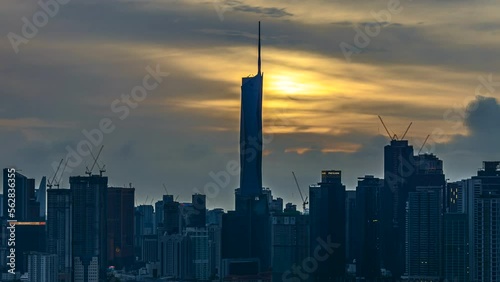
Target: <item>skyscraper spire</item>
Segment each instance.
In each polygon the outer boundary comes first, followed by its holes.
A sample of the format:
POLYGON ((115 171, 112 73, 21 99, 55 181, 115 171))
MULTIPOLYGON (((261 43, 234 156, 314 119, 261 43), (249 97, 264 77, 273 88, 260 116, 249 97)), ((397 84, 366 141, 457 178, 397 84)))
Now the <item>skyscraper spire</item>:
POLYGON ((262 74, 261 73, 261 45, 260 28, 260 22, 259 20, 258 29, 258 75, 262 74))

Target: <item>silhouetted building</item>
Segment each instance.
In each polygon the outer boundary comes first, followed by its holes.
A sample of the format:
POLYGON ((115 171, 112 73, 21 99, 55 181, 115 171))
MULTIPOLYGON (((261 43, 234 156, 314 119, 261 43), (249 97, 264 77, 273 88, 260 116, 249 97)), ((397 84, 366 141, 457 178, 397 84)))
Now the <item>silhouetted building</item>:
POLYGON ((72 234, 73 242, 72 246, 73 260, 73 282, 80 282, 100 281, 106 277, 107 261, 107 191, 108 178, 97 175, 89 176, 76 176, 70 177, 70 187, 71 191, 73 208, 72 213, 72 234))
POLYGON ((158 262, 158 235, 154 234, 150 235, 144 235, 143 237, 143 241, 142 245, 143 245, 141 258, 142 257, 144 262, 158 262))
POLYGON ((449 281, 464 282, 469 281, 469 239, 467 214, 461 213, 449 213, 444 215, 444 242, 443 259, 444 269, 443 277, 449 281))
POLYGON ((484 282, 489 281, 493 282, 500 281, 500 230, 499 226, 500 220, 500 171, 499 166, 500 162, 496 161, 484 161, 482 170, 478 171, 477 175, 463 182, 464 188, 467 192, 468 212, 470 259, 470 281, 484 282))
POLYGON ((368 281, 373 281, 381 275, 380 268, 381 270, 380 235, 380 218, 379 195, 384 184, 383 180, 370 175, 358 179, 358 185, 356 189, 356 204, 358 232, 360 238, 359 243, 359 251, 356 256, 356 269, 357 277, 363 277, 368 281))
POLYGON ((179 202, 174 201, 172 196, 171 195, 167 195, 167 196, 164 200, 164 232, 165 232, 170 235, 173 234, 178 234, 180 231, 180 206, 179 202))
POLYGON ((115 266, 116 269, 120 269, 124 267, 129 268, 135 262, 134 249, 134 210, 135 188, 109 187, 107 191, 108 195, 107 223, 108 251, 107 257, 109 265, 115 266))
POLYGON ((311 185, 309 189, 310 209, 310 247, 311 257, 314 257, 317 252, 324 247, 325 243, 335 249, 325 257, 324 261, 319 261, 317 270, 310 273, 315 282, 330 281, 342 281, 345 279, 346 255, 346 194, 345 186, 341 183, 341 171, 335 170, 324 170, 322 173, 321 182, 316 185, 311 185))
POLYGON ((291 278, 293 275, 291 271, 294 265, 302 266, 304 261, 309 257, 309 215, 305 215, 296 210, 296 206, 288 203, 285 209, 282 213, 276 213, 272 215, 272 277, 273 281, 286 281, 289 275, 291 278))
POLYGON ((357 202, 356 195, 356 191, 351 190, 346 192, 346 262, 350 264, 354 262, 357 253, 359 253, 360 240, 359 225, 356 224, 357 220, 356 215, 356 208, 357 202))
POLYGON ((223 219, 221 239, 222 244, 221 255, 223 261, 228 262, 224 265, 230 265, 229 261, 257 261, 257 270, 252 262, 251 267, 232 268, 240 270, 233 272, 227 272, 221 271, 221 275, 232 275, 238 273, 242 275, 256 275, 260 272, 269 271, 271 264, 271 246, 270 231, 271 227, 269 205, 269 195, 262 188, 262 97, 263 75, 261 71, 260 40, 260 24, 259 22, 258 71, 254 77, 246 77, 242 79, 241 94, 240 145, 240 187, 235 192, 235 210, 223 215, 223 219))
POLYGON ((71 189, 49 189, 47 192, 47 243, 47 252, 58 255, 58 271, 67 275, 71 275, 72 261, 72 214, 71 193, 71 189))
POLYGON ((139 261, 143 260, 142 254, 143 252, 143 245, 144 239, 142 238, 146 235, 152 235, 154 228, 154 209, 152 205, 140 205, 135 208, 134 217, 134 239, 135 243, 134 244, 135 256, 138 257, 139 261))
POLYGON ((58 257, 56 254, 52 254, 37 252, 30 252, 28 256, 28 274, 30 282, 58 282, 58 257))
POLYGON ((40 216, 42 221, 46 219, 46 214, 47 200, 46 177, 45 176, 41 179, 37 193, 36 198, 37 200, 40 204, 40 216))
POLYGON ((412 280, 425 281, 435 281, 440 279, 442 275, 442 250, 443 236, 442 229, 443 223, 442 218, 444 209, 443 206, 443 195, 446 185, 442 161, 432 154, 423 154, 415 157, 415 165, 414 182, 416 186, 416 191, 410 192, 408 197, 406 214, 407 218, 406 223, 406 267, 405 276, 412 280))
POLYGON ((405 232, 406 220, 406 202, 408 198, 408 193, 415 190, 415 186, 413 182, 413 177, 415 170, 415 162, 413 158, 413 146, 409 146, 407 140, 396 140, 391 140, 390 145, 384 146, 384 187, 380 196, 381 204, 381 244, 382 262, 383 268, 391 272, 394 278, 398 278, 404 273, 405 267, 405 242, 406 236, 405 232))

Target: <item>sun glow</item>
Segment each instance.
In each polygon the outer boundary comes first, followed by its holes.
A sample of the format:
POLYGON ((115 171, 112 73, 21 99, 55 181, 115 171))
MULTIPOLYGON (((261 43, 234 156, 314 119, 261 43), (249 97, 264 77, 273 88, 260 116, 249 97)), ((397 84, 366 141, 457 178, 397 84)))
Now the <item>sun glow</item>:
POLYGON ((298 94, 306 92, 310 87, 306 84, 303 83, 292 77, 288 76, 279 75, 279 76, 272 77, 270 81, 269 90, 278 94, 284 94, 288 95, 293 94, 298 94))

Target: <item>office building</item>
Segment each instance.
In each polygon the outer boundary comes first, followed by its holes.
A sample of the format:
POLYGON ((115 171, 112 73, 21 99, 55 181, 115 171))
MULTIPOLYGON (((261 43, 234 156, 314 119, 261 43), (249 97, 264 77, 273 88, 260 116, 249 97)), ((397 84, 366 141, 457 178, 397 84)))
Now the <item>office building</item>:
POLYGON ((106 278, 107 262, 107 255, 108 251, 107 246, 107 188, 108 178, 97 175, 91 175, 87 176, 76 176, 70 177, 70 187, 73 207, 72 212, 72 228, 73 282, 96 282, 106 278))
POLYGON ((467 192, 467 203, 468 221, 469 227, 470 281, 487 282, 485 281, 493 282, 500 281, 500 230, 499 226, 500 218, 500 170, 498 161, 485 161, 483 164, 483 169, 478 171, 477 175, 463 182, 464 188, 467 192))
POLYGON ((135 188, 108 187, 107 192, 108 205, 107 212, 107 220, 108 254, 107 252, 108 265, 114 266, 115 269, 130 268, 135 261, 134 250, 134 208, 135 188))
POLYGON ((442 218, 444 210, 443 201, 443 196, 446 185, 442 161, 432 154, 423 154, 415 157, 415 166, 414 181, 416 191, 409 192, 406 214, 406 259, 405 276, 411 280, 428 281, 436 281, 440 279, 442 275, 442 246, 443 240, 442 225, 443 223, 442 218))
POLYGON ((56 254, 58 258, 58 272, 68 275, 71 274, 72 262, 72 218, 71 189, 49 189, 47 192, 47 224, 47 251, 52 254, 56 254))
POLYGON ((380 215, 379 196, 384 184, 383 180, 370 175, 358 178, 358 184, 356 190, 356 219, 358 227, 357 229, 359 236, 359 250, 356 256, 356 273, 357 277, 364 278, 368 281, 373 281, 381 276, 381 266, 380 233, 380 215))
POLYGON ((408 193, 415 190, 415 186, 413 182, 413 177, 415 170, 415 162, 413 158, 413 146, 408 145, 408 141, 393 139, 390 143, 384 147, 384 186, 380 195, 381 207, 381 252, 382 256, 381 261, 384 270, 395 278, 401 277, 405 270, 405 262, 406 218, 406 202, 408 198, 408 193))
POLYGON ((448 281, 464 282, 469 281, 469 245, 468 222, 467 214, 463 213, 449 213, 444 215, 444 228, 443 265, 443 277, 448 281))
POLYGON ((282 213, 275 213, 272 217, 272 267, 272 281, 282 281, 292 277, 293 273, 286 273, 295 265, 302 265, 303 261, 309 257, 309 215, 305 215, 296 210, 296 206, 287 202, 286 207, 282 213))
POLYGON ((321 176, 321 181, 316 185, 310 185, 309 190, 310 208, 309 212, 310 218, 310 248, 311 256, 314 257, 314 251, 322 246, 320 240, 331 242, 336 246, 334 251, 323 261, 318 264, 317 270, 311 273, 314 282, 329 281, 342 281, 345 279, 346 257, 346 192, 345 187, 341 181, 341 171, 337 170, 323 170, 321 176))

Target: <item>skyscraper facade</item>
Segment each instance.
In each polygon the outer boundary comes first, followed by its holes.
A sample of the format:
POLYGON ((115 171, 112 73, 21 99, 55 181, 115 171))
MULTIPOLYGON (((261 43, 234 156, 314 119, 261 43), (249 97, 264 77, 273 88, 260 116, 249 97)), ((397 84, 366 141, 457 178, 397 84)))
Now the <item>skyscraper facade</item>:
POLYGON ((442 251, 443 235, 442 230, 444 207, 443 197, 446 186, 442 161, 433 154, 423 154, 414 157, 414 180, 415 190, 408 193, 406 212, 406 259, 405 276, 413 280, 432 281, 439 280, 442 275, 442 251))
POLYGON ((383 268, 389 271, 393 277, 398 278, 404 273, 405 267, 405 261, 401 258, 405 258, 406 202, 408 198, 408 193, 414 191, 413 177, 415 170, 413 155, 413 146, 408 145, 408 140, 391 140, 390 144, 384 147, 384 187, 381 194, 381 228, 382 232, 381 237, 382 262, 383 268))
POLYGON ((71 193, 71 189, 49 189, 47 192, 47 203, 48 207, 47 212, 47 252, 58 255, 58 271, 67 276, 71 275, 72 261, 72 214, 71 193))
POLYGON ((470 266, 470 281, 484 282, 489 281, 493 282, 500 281, 500 230, 499 226, 500 218, 500 162, 496 161, 488 161, 483 163, 483 169, 478 171, 477 175, 465 181, 465 188, 467 192, 468 210, 470 266))
POLYGON ((107 188, 108 178, 97 175, 91 175, 89 176, 76 176, 70 177, 70 187, 73 207, 72 214, 72 234, 73 242, 72 246, 73 264, 73 282, 97 282, 106 278, 107 261, 107 188))
POLYGON ((324 261, 318 262, 317 270, 310 274, 315 282, 328 281, 344 281, 345 277, 346 259, 346 192, 345 187, 341 181, 341 171, 337 170, 324 170, 321 174, 321 181, 317 185, 313 185, 309 187, 310 210, 309 214, 310 218, 310 247, 311 257, 314 257, 317 250, 323 244, 320 242, 328 242, 334 244, 335 249, 324 261))
MULTIPOLYGON (((263 192, 262 185, 262 105, 263 75, 261 71, 260 40, 260 22, 259 24, 258 63, 258 70, 256 75, 252 77, 246 77, 242 79, 241 94, 240 147, 240 188, 236 189, 235 196, 235 211, 231 211, 223 215, 223 221, 221 233, 222 244, 221 249, 221 256, 228 266, 237 260, 243 259, 247 261, 257 262, 258 267, 257 272, 269 271, 271 264, 270 254, 271 246, 270 231, 271 227, 269 207, 269 196, 263 192)), ((254 275, 259 273, 251 273, 250 268, 255 269, 254 264, 250 267, 245 269, 232 266, 232 269, 241 269, 231 274, 254 275)))
POLYGON ((109 265, 115 266, 116 269, 120 269, 124 267, 128 268, 135 262, 134 249, 134 206, 135 188, 108 187, 107 192, 108 205, 107 212, 107 232, 108 252, 107 257, 109 265))
POLYGON ((256 75, 252 77, 246 77, 242 79, 241 94, 241 107, 240 130, 240 167, 241 169, 240 180, 241 196, 259 196, 262 189, 262 122, 263 74, 261 73, 260 38, 260 21, 259 23, 258 65, 258 71, 256 75))
POLYGON ((380 271, 381 267, 380 238, 380 216, 379 195, 384 184, 383 180, 370 175, 358 178, 358 185, 356 189, 356 205, 358 230, 360 239, 359 242, 359 251, 356 255, 357 260, 356 269, 357 277, 363 277, 368 281, 373 281, 381 275, 380 271))

